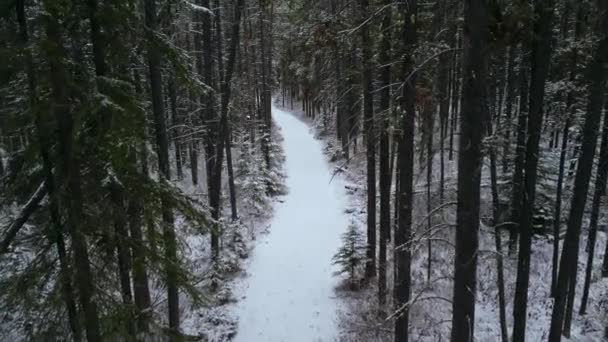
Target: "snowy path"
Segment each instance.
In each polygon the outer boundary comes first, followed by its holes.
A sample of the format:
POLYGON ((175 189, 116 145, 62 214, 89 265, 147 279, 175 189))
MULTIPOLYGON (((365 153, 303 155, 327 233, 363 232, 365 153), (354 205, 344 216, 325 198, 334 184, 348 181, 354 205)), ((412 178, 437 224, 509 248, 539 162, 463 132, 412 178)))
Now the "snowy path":
POLYGON ((338 335, 337 316, 338 302, 333 295, 337 280, 332 274, 335 269, 331 264, 331 259, 340 246, 340 236, 346 229, 348 221, 343 211, 347 203, 342 180, 338 177, 332 178, 332 171, 323 154, 321 143, 313 138, 308 126, 291 114, 278 109, 273 104, 272 113, 275 121, 281 129, 284 140, 288 192, 283 203, 278 205, 268 235, 262 238, 255 248, 252 262, 248 270, 249 277, 245 291, 246 296, 237 307, 236 313, 239 318, 239 327, 235 342, 302 342, 335 341, 338 335))

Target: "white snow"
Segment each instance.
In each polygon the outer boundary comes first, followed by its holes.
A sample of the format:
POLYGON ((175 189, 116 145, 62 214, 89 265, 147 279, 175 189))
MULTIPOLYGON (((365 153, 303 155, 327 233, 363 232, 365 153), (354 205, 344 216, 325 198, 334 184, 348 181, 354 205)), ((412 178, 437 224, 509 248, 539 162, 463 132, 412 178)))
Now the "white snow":
POLYGON ((263 237, 255 248, 248 270, 249 277, 246 281, 245 297, 237 305, 236 314, 239 318, 239 327, 235 342, 298 342, 333 341, 338 338, 337 314, 339 302, 334 293, 339 280, 332 275, 335 270, 330 261, 341 244, 340 236, 346 230, 348 223, 344 210, 347 204, 343 181, 339 176, 333 177, 332 171, 322 152, 322 144, 313 138, 308 126, 293 115, 279 109, 273 105, 272 112, 275 121, 282 130, 284 141, 288 193, 281 204, 277 205, 269 234, 263 237))

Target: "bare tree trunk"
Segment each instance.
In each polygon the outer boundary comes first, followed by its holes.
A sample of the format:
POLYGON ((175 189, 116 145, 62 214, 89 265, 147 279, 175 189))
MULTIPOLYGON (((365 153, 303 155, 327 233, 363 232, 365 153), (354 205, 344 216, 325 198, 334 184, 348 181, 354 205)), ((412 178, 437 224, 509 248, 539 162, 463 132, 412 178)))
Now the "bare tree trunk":
MULTIPOLYGON (((447 136, 448 123, 449 119, 450 103, 449 91, 450 83, 450 67, 449 54, 443 53, 439 58, 438 91, 439 106, 440 128, 440 180, 439 191, 440 205, 444 204, 445 192, 445 144, 447 136)), ((447 31, 448 38, 443 38, 442 41, 452 48, 455 44, 455 25, 450 24, 447 31)), ((447 1, 443 1, 443 11, 444 20, 450 20, 453 18, 447 16, 447 1)))
POLYGON ((522 43, 522 53, 519 71, 520 95, 520 101, 517 127, 516 150, 516 154, 514 162, 514 168, 512 184, 513 185, 511 197, 512 198, 511 209, 511 220, 509 242, 509 254, 511 254, 517 249, 517 237, 521 228, 520 219, 521 213, 520 213, 523 194, 523 181, 526 153, 526 127, 528 119, 529 94, 529 66, 524 53, 525 46, 522 43))
MULTIPOLYGON (((140 331, 146 331, 147 327, 148 311, 151 305, 148 276, 146 268, 145 251, 142 229, 142 217, 143 205, 140 199, 136 198, 131 198, 128 205, 129 229, 131 236, 132 264, 134 297, 135 305, 139 314, 138 327, 140 331)), ((133 158, 135 161, 135 153, 133 158)))
POLYGON ((432 193, 431 189, 433 166, 433 141, 434 125, 433 108, 434 104, 430 100, 424 103, 424 107, 422 112, 425 129, 426 141, 426 150, 427 155, 426 176, 427 185, 426 189, 427 229, 428 238, 427 241, 427 252, 428 256, 427 263, 427 282, 430 284, 432 267, 432 231, 431 233, 432 221, 431 215, 432 207, 432 193))
MULTIPOLYGON (((489 147, 490 168, 492 203, 492 225, 494 229, 497 267, 497 283, 498 291, 499 313, 500 327, 502 342, 509 342, 506 314, 505 285, 504 278, 503 253, 502 246, 501 230, 498 226, 502 218, 501 208, 498 185, 498 177, 496 152, 491 141, 489 147)), ((494 137, 491 118, 487 114, 486 121, 487 133, 489 137, 494 137)))
MULTIPOLYGON (((124 307, 130 307, 133 303, 133 295, 131 289, 131 280, 130 271, 132 263, 130 251, 126 241, 129 239, 128 232, 126 228, 127 222, 127 214, 124 205, 124 195, 121 189, 116 185, 112 185, 113 189, 110 189, 110 195, 113 205, 114 227, 114 241, 116 248, 118 264, 118 274, 124 307)), ((124 321, 125 329, 131 338, 135 339, 136 335, 134 322, 130 319, 124 321)))
MULTIPOLYGON (((451 113, 449 149, 449 155, 448 159, 451 161, 453 160, 454 148, 454 137, 456 133, 456 128, 458 124, 459 110, 460 105, 461 101, 461 89, 462 91, 460 80, 462 70, 462 66, 459 62, 460 60, 458 51, 455 50, 453 60, 453 86, 452 90, 451 113)), ((457 48, 461 48, 461 39, 456 29, 456 36, 457 34, 456 42, 457 48)))
MULTIPOLYGON (((370 43, 369 32, 369 25, 363 24, 361 31, 361 38, 363 53, 363 66, 362 76, 363 98, 363 110, 366 144, 367 170, 367 245, 365 276, 369 279, 376 275, 376 179, 375 141, 374 120, 372 73, 370 43)), ((360 19, 363 23, 367 18, 369 9, 369 0, 360 0, 360 19)))
POLYGON ((486 63, 484 53, 488 36, 487 27, 488 13, 485 0, 467 0, 464 4, 464 27, 463 61, 464 65, 463 90, 463 108, 460 128, 458 174, 456 246, 451 338, 451 342, 470 341, 474 339, 475 305, 479 223, 481 171, 482 161, 481 146, 484 129, 484 94, 486 94, 486 63))
POLYGON ((183 179, 183 172, 181 150, 180 134, 181 130, 179 127, 180 123, 177 106, 177 91, 174 77, 172 74, 168 82, 168 91, 172 123, 173 126, 172 129, 173 134, 172 134, 175 151, 176 168, 177 178, 179 180, 183 179))
POLYGON ((511 141, 513 106, 514 101, 515 103, 516 77, 515 73, 516 53, 516 44, 511 44, 508 49, 507 83, 506 86, 507 90, 505 104, 505 128, 506 126, 503 146, 502 169, 503 174, 507 173, 509 168, 511 141))
MULTIPOLYGON (((391 31, 391 8, 388 8, 385 13, 381 25, 382 39, 380 49, 380 58, 379 62, 381 70, 380 81, 380 106, 379 110, 381 117, 381 125, 379 151, 380 168, 379 172, 380 198, 380 228, 378 272, 378 285, 379 307, 383 308, 386 302, 387 270, 387 242, 390 236, 391 216, 390 202, 391 188, 391 181, 392 175, 389 166, 389 134, 388 130, 389 118, 391 114, 390 103, 390 83, 391 79, 390 75, 391 71, 390 67, 391 31)), ((384 5, 389 6, 392 4, 393 0, 384 0, 384 5)))
MULTIPOLYGON (((413 181, 415 113, 416 79, 414 62, 410 53, 404 53, 401 61, 402 69, 402 107, 404 111, 401 121, 401 135, 399 145, 399 187, 398 192, 399 196, 398 223, 395 234, 395 249, 394 254, 395 270, 394 301, 397 314, 394 327, 394 342, 407 342, 409 338, 409 321, 411 282, 411 248, 410 244, 412 228, 413 191, 413 181)), ((413 51, 417 43, 417 0, 410 0, 407 5, 402 5, 402 17, 404 18, 401 30, 401 37, 404 51, 413 51)))

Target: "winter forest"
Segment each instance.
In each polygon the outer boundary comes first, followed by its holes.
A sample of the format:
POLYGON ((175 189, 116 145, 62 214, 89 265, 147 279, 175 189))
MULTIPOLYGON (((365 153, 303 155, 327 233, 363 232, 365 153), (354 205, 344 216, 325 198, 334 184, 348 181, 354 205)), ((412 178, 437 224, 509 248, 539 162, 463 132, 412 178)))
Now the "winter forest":
POLYGON ((0 341, 83 341, 332 342, 608 341, 608 0, 0 0, 0 341))

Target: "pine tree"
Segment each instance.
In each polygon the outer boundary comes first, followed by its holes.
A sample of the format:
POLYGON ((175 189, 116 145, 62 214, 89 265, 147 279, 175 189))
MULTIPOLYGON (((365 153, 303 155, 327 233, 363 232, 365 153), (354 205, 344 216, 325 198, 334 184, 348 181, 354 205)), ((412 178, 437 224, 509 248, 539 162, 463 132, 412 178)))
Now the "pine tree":
POLYGON ((358 275, 357 277, 358 268, 363 265, 366 261, 365 251, 366 247, 364 238, 357 225, 355 222, 351 222, 348 227, 346 232, 342 236, 342 245, 338 251, 334 256, 332 260, 334 265, 336 265, 340 268, 336 271, 336 275, 348 274, 349 279, 349 283, 351 290, 356 290, 358 285, 358 275))
POLYGON ((463 112, 460 131, 461 132, 458 165, 458 194, 455 267, 451 342, 472 340, 474 335, 476 284, 479 224, 481 167, 482 158, 481 149, 485 105, 483 100, 486 73, 485 68, 488 33, 486 27, 488 20, 488 10, 484 1, 480 0, 470 0, 465 2, 465 28, 463 61, 464 65, 463 112))
POLYGON ((399 141, 398 172, 399 176, 398 185, 398 221, 394 236, 395 246, 394 254, 395 270, 394 300, 396 315, 394 326, 394 342, 407 342, 409 338, 409 321, 411 282, 411 248, 413 197, 414 132, 416 84, 416 75, 414 67, 414 61, 408 50, 413 51, 417 43, 417 1, 413 0, 406 5, 401 5, 401 12, 404 19, 401 28, 402 50, 401 61, 402 88, 401 101, 402 111, 400 120, 401 134, 399 141))

